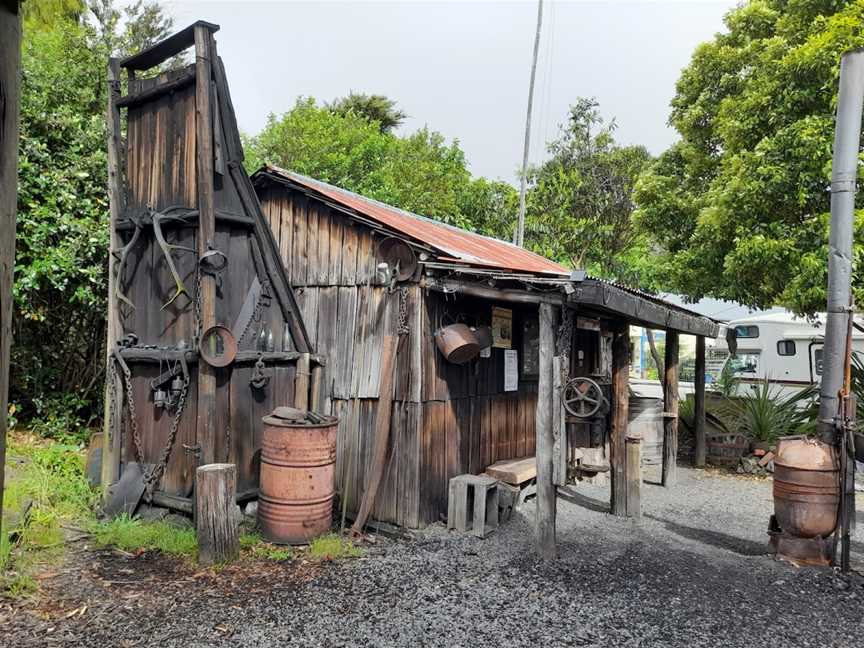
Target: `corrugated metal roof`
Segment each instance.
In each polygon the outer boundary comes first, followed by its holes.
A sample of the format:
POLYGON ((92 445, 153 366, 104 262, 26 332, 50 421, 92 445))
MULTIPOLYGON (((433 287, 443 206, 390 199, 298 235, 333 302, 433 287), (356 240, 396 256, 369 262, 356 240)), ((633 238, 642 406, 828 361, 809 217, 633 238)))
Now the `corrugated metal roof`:
POLYGON ((267 173, 283 178, 352 209, 366 217, 436 250, 442 255, 442 259, 472 266, 478 266, 545 275, 568 275, 569 271, 562 266, 534 253, 507 242, 474 233, 417 215, 365 197, 350 191, 268 164, 255 174, 267 173))

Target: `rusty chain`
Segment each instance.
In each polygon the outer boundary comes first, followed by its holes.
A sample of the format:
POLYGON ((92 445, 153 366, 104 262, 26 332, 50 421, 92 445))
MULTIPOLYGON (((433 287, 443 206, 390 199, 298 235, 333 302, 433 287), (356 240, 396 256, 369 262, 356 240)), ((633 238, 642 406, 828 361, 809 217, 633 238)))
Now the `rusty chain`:
POLYGON ((397 330, 397 335, 400 336, 406 335, 411 331, 407 324, 408 315, 407 310, 407 302, 408 288, 404 286, 400 288, 399 297, 399 308, 397 330))
POLYGON ((184 410, 190 382, 188 373, 186 373, 175 413, 167 440, 161 451, 158 462, 150 472, 146 474, 144 479, 146 495, 146 501, 150 502, 152 498, 152 493, 162 476, 167 465, 176 437, 182 415, 184 410))

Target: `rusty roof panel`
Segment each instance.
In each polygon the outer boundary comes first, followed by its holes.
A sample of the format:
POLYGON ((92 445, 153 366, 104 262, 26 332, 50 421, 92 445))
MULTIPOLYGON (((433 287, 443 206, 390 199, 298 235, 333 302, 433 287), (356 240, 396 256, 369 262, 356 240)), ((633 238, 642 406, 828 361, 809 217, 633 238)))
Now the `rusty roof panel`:
POLYGON ((569 271, 562 266, 534 253, 507 242, 474 233, 411 213, 357 194, 272 165, 268 165, 256 174, 267 173, 284 179, 352 209, 366 217, 437 250, 442 258, 471 266, 478 266, 546 275, 568 275, 569 271))

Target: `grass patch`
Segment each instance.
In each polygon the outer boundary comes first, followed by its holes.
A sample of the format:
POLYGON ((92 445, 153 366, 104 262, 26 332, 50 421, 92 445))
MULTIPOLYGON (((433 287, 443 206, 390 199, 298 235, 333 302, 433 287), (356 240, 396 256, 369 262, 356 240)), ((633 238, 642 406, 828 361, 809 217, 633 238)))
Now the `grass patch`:
POLYGON ((9 434, 6 464, 7 478, 3 496, 4 523, 0 541, 0 590, 10 596, 21 596, 35 591, 37 585, 31 574, 41 566, 55 561, 62 552, 63 536, 61 525, 65 523, 77 524, 92 519, 92 509, 99 496, 98 492, 91 489, 84 474, 84 453, 80 446, 51 443, 32 436, 9 434), (30 507, 26 525, 14 545, 9 542, 8 535, 14 520, 20 525, 23 512, 29 503, 30 507))
POLYGON ((309 546, 308 555, 310 559, 317 561, 330 561, 345 558, 358 557, 363 554, 362 549, 349 540, 334 533, 330 533, 314 539, 309 546))
POLYGON ((131 518, 124 514, 113 519, 94 523, 88 529, 93 535, 95 544, 101 547, 115 547, 124 551, 133 552, 144 550, 156 550, 168 555, 176 556, 193 557, 197 556, 197 541, 194 529, 184 529, 163 521, 146 522, 131 518))
POLYGON ((271 544, 266 542, 256 532, 249 532, 241 535, 240 540, 241 552, 253 558, 277 562, 291 560, 294 556, 294 550, 290 547, 271 544))

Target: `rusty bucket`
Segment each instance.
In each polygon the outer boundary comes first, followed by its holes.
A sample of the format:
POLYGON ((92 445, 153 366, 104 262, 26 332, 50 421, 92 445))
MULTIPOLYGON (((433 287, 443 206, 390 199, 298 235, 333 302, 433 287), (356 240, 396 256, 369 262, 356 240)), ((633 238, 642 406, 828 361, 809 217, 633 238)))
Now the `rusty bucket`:
POLYGON ((818 440, 799 437, 786 437, 779 440, 774 465, 773 491, 776 521, 783 532, 801 538, 825 537, 832 533, 836 525, 840 494, 839 471, 838 462, 832 447, 818 440))
POLYGON ((466 324, 456 323, 438 329, 434 335, 437 347, 448 361, 455 364, 461 364, 470 360, 479 354, 480 346, 474 333, 466 324))
POLYGON ((327 416, 321 424, 300 423, 271 415, 263 417, 263 425, 258 516, 258 524, 262 535, 267 541, 279 544, 306 544, 312 539, 329 531, 331 527, 334 490, 334 471, 336 455, 337 418, 327 416))

